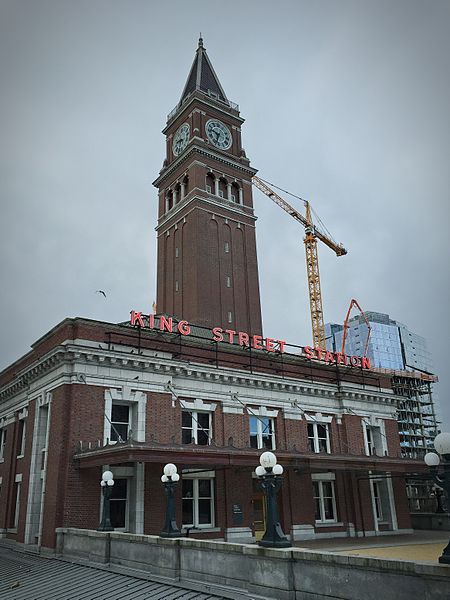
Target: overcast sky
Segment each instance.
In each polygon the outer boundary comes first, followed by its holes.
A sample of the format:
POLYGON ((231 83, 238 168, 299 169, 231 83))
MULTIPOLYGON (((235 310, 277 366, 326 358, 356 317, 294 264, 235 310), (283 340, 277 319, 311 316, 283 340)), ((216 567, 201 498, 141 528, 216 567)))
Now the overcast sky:
MULTIPOLYGON (((156 295, 156 191, 151 185, 161 167, 165 151, 163 130, 168 112, 178 103, 202 31, 205 47, 228 97, 239 104, 244 119, 243 142, 248 156, 262 177, 309 200, 335 238, 349 250, 341 259, 323 245, 319 248, 325 321, 342 322, 352 296, 367 310, 384 311, 427 339, 440 380, 439 395, 446 429, 450 428, 449 322, 450 58, 450 1, 340 1, 236 1, 0 0, 0 257, 1 279, 0 318, 0 369, 26 352, 34 341, 68 315, 117 322, 128 318, 131 307, 148 312, 156 295), (94 293, 105 289, 107 297, 94 293)), ((255 191, 264 334, 304 346, 311 338, 302 227, 266 197, 255 191)))

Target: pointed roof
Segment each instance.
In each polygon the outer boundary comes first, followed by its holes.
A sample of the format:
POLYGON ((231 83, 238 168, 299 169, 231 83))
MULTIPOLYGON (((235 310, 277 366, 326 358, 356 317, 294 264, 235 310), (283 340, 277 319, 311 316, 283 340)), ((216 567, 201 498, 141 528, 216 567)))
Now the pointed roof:
POLYGON ((203 45, 203 40, 200 36, 195 57, 185 86, 180 101, 180 105, 189 94, 196 90, 200 90, 207 94, 212 94, 225 103, 230 104, 207 55, 206 50, 203 45))

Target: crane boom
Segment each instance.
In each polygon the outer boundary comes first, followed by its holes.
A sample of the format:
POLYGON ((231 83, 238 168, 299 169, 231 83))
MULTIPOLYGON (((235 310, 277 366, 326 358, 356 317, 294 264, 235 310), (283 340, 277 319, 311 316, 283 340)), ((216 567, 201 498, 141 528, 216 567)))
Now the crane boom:
MULTIPOLYGON (((342 245, 337 243, 328 236, 313 224, 309 210, 309 220, 300 213, 285 200, 280 196, 262 180, 258 176, 253 176, 252 181, 254 185, 305 227, 311 227, 316 238, 321 241, 336 253, 337 256, 342 256, 348 253, 347 251, 342 245)), ((308 214, 308 208, 309 202, 304 199, 305 206, 308 214)))
POLYGON ((338 244, 315 226, 312 220, 310 203, 304 200, 306 212, 306 217, 301 214, 262 180, 256 176, 253 176, 252 181, 255 186, 295 219, 305 227, 305 237, 304 239, 305 247, 309 297, 313 339, 314 346, 325 349, 326 345, 321 289, 317 248, 317 238, 336 253, 337 257, 347 254, 347 250, 340 244, 338 244))

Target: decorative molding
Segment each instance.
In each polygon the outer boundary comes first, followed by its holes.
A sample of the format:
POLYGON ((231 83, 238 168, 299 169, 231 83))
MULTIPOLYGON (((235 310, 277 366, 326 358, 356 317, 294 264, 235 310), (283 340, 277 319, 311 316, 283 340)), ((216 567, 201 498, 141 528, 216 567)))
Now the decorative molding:
POLYGON ((231 156, 219 153, 211 149, 200 146, 196 144, 193 144, 175 160, 163 171, 153 183, 154 187, 160 187, 182 164, 186 162, 196 153, 206 158, 214 160, 226 166, 237 170, 245 174, 251 179, 257 172, 257 170, 249 166, 236 161, 231 156))

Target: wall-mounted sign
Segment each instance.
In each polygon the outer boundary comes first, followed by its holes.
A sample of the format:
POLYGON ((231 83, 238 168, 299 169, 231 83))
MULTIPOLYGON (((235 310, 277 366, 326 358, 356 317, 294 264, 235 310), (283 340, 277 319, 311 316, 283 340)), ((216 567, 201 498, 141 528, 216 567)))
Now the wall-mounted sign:
MULTIPOLYGON (((286 341, 269 338, 264 338, 259 335, 252 335, 244 332, 214 327, 211 331, 211 339, 216 342, 224 342, 258 350, 265 350, 269 352, 285 353, 286 341)), ((191 335, 191 327, 186 320, 175 321, 172 317, 160 315, 156 318, 154 314, 145 315, 140 311, 131 310, 130 325, 145 329, 157 329, 162 332, 177 333, 186 336, 191 335)), ((304 346, 301 355, 308 359, 325 363, 370 369, 370 361, 368 357, 351 356, 318 348, 313 348, 309 346, 304 346)))

